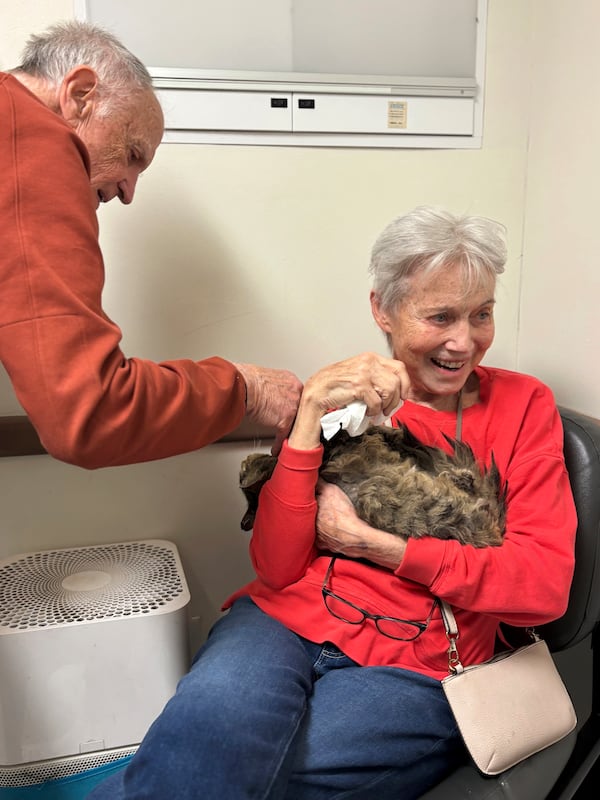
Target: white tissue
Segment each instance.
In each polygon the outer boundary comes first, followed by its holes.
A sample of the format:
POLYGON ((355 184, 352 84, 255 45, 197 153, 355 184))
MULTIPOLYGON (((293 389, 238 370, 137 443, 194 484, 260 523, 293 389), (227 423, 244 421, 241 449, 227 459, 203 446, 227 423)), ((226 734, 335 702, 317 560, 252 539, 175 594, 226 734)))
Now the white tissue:
POLYGON ((335 410, 324 415, 321 419, 321 426, 325 439, 329 440, 340 430, 346 430, 350 436, 357 436, 364 432, 371 425, 376 425, 385 424, 398 409, 401 404, 393 410, 391 414, 387 416, 381 413, 375 416, 371 417, 366 416, 367 406, 363 401, 355 401, 346 407, 335 410))

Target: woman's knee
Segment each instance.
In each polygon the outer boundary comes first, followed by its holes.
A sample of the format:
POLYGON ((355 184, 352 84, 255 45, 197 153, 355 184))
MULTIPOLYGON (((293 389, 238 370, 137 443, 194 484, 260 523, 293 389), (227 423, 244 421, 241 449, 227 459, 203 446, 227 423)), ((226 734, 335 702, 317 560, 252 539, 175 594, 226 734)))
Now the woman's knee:
POLYGON ((199 650, 189 671, 179 683, 176 694, 165 711, 176 715, 194 729, 200 726, 229 727, 230 721, 249 720, 253 715, 290 714, 305 707, 306 701, 312 690, 312 661, 303 644, 302 639, 256 607, 249 598, 241 598, 229 613, 215 624, 206 642, 199 650))

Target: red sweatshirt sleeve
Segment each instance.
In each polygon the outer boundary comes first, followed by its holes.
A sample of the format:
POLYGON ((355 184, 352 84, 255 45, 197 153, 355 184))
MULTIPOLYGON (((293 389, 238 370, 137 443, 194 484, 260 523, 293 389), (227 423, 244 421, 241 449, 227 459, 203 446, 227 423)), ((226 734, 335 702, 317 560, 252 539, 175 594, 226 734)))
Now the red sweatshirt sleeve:
POLYGON ((68 126, 9 75, 0 75, 0 330, 0 359, 9 375, 18 398, 36 428, 46 449, 57 458, 91 468, 157 459, 200 448, 237 427, 245 412, 245 382, 231 363, 215 357, 202 361, 180 360, 161 363, 125 357, 120 348, 121 331, 104 313, 100 304, 105 272, 98 242, 98 226, 89 183, 86 148, 68 126))
POLYGON ((561 616, 566 608, 574 564, 574 540, 576 528, 576 513, 562 452, 563 435, 560 418, 548 389, 538 383, 524 414, 510 418, 511 410, 496 410, 497 427, 495 448, 503 465, 501 470, 508 484, 507 529, 503 546, 479 549, 433 538, 410 540, 397 575, 425 585, 434 593, 458 608, 490 614, 512 625, 532 625, 541 624, 561 616), (502 450, 502 441, 513 442, 509 450, 502 450))
POLYGON ((315 542, 317 505, 314 493, 323 452, 323 447, 305 451, 291 449, 286 440, 279 455, 277 464, 271 478, 262 489, 250 545, 250 555, 257 575, 265 584, 273 589, 280 589, 302 578, 316 553, 315 542))

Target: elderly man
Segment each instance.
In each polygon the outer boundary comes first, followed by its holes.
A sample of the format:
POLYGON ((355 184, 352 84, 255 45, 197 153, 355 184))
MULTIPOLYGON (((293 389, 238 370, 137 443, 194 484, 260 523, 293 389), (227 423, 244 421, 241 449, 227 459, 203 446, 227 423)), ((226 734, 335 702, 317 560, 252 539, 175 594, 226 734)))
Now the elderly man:
POLYGON ((160 363, 125 357, 120 348, 121 330, 104 314, 101 303, 104 272, 96 214, 97 205, 117 197, 124 204, 132 202, 138 177, 150 165, 163 133, 163 115, 145 66, 109 33, 84 23, 72 22, 55 26, 28 41, 20 67, 0 75, 0 358, 20 400, 47 450, 58 458, 90 469, 162 458, 200 448, 236 428, 244 418, 279 431, 275 449, 292 424, 302 384, 291 372, 229 362, 215 356, 202 361, 178 360, 160 363))

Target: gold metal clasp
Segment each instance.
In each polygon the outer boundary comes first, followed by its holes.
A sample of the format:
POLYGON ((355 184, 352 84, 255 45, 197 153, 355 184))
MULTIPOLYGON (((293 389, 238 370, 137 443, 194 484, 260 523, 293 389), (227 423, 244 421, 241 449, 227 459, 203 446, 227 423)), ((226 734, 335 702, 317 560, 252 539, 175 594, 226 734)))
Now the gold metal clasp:
POLYGON ((448 665, 449 671, 453 673, 462 672, 463 668, 461 663, 456 645, 456 641, 457 637, 452 636, 448 636, 449 643, 448 654, 448 665))

